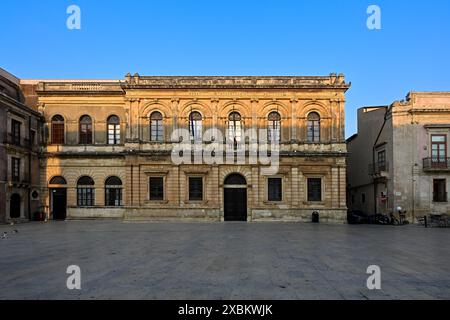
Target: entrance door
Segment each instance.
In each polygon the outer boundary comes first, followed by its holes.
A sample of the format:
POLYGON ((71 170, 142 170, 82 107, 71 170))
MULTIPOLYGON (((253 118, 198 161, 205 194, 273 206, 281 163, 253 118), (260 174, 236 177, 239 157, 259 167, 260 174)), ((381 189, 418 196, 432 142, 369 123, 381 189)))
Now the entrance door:
POLYGON ((21 198, 19 194, 14 194, 11 196, 10 203, 10 218, 12 219, 16 219, 20 218, 21 214, 21 198))
POLYGON ((238 174, 234 174, 227 177, 224 184, 224 221, 247 221, 247 187, 245 178, 238 174))
POLYGON ((61 188, 57 189, 51 189, 52 209, 53 219, 56 220, 65 220, 66 218, 67 202, 67 189, 61 188))

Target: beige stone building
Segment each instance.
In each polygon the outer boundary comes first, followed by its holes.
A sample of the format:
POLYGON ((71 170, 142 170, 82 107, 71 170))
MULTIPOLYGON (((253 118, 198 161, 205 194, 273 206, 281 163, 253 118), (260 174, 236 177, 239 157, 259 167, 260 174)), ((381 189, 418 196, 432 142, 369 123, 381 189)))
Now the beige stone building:
POLYGON ((344 128, 345 93, 349 87, 342 75, 315 77, 148 77, 128 74, 123 81, 28 81, 23 83, 33 87, 28 96, 38 101, 40 111, 45 117, 46 143, 41 163, 42 206, 51 219, 78 219, 111 218, 137 220, 197 219, 202 220, 243 220, 247 221, 276 220, 311 221, 311 214, 317 210, 323 222, 346 222, 346 148, 344 128), (279 170, 268 177, 261 172, 266 164, 249 162, 249 154, 245 153, 245 161, 240 163, 207 164, 203 162, 177 165, 172 158, 172 151, 179 141, 171 136, 175 129, 185 128, 190 135, 188 139, 195 142, 211 128, 217 128, 223 137, 213 135, 199 143, 205 147, 214 141, 222 143, 228 137, 247 148, 251 141, 245 134, 247 129, 268 128, 268 139, 280 143, 280 159, 279 170))
POLYGON ((398 206, 407 211, 407 217, 411 221, 428 214, 450 213, 450 207, 447 193, 450 187, 450 159, 448 155, 450 136, 450 92, 411 92, 405 101, 398 101, 388 106, 365 107, 358 110, 358 133, 348 140, 348 207, 354 210, 360 210, 368 214, 397 212, 398 206))

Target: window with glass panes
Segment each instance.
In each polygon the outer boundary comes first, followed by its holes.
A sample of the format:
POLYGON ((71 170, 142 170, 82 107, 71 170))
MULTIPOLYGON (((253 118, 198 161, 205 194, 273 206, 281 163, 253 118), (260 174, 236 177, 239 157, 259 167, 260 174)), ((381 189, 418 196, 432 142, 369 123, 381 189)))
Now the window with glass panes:
POLYGON ((80 118, 79 127, 79 143, 82 144, 92 144, 92 121, 91 117, 87 116, 83 116, 80 118))
POLYGON ((320 178, 308 178, 307 181, 307 189, 308 201, 311 202, 321 202, 322 200, 322 179, 320 178))
POLYGON ((307 138, 308 142, 313 143, 319 143, 320 141, 320 117, 318 113, 314 112, 313 112, 308 115, 307 122, 307 138))
POLYGON ((203 199, 203 178, 201 177, 189 177, 189 200, 192 201, 202 201, 203 199))
POLYGON ((268 201, 282 201, 282 179, 280 178, 268 178, 268 201))
POLYGON ((149 196, 150 200, 157 200, 161 201, 164 200, 164 178, 162 177, 150 177, 149 182, 149 196))
POLYGON ((83 207, 94 206, 95 204, 95 193, 94 184, 95 184, 92 178, 86 176, 79 178, 77 185, 77 204, 79 207, 83 207))
POLYGON ((106 180, 105 185, 105 205, 113 207, 117 206, 121 206, 123 205, 122 198, 122 182, 120 178, 116 177, 111 177, 106 180))
POLYGON ((190 114, 189 119, 189 129, 191 140, 196 141, 201 141, 202 139, 202 115, 198 112, 195 111, 190 114))
POLYGON ((15 157, 11 158, 11 166, 12 180, 16 182, 20 181, 20 164, 21 160, 18 158, 13 158, 15 157))
POLYGON ((279 142, 281 139, 281 117, 279 113, 277 112, 273 112, 269 114, 268 119, 268 141, 271 142, 279 142))
POLYGON ((151 133, 150 140, 153 141, 163 141, 163 117, 161 113, 159 112, 153 112, 150 117, 150 135, 151 133))
POLYGON ((12 144, 19 146, 20 146, 21 140, 21 122, 13 119, 11 121, 11 130, 12 144))
POLYGON ((51 143, 54 144, 64 144, 65 140, 65 124, 64 119, 63 117, 59 115, 55 115, 52 119, 51 126, 51 143))
POLYGON ((432 162, 435 164, 446 164, 447 150, 447 136, 445 135, 432 135, 431 138, 431 147, 432 145, 431 152, 432 162))
POLYGON ((121 140, 120 133, 120 119, 116 116, 112 116, 108 118, 108 144, 112 145, 116 145, 120 144, 121 140))

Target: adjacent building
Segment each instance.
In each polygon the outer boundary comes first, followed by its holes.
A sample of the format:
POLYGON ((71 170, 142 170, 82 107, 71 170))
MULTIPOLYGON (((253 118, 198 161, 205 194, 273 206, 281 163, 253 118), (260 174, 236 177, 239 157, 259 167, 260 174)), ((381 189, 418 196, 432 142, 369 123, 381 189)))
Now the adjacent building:
POLYGON ((33 218, 34 214, 40 210, 40 171, 39 156, 42 126, 41 115, 36 111, 26 105, 27 102, 21 88, 19 79, 0 68, 0 223, 26 221, 33 218))
POLYGON ((399 207, 405 211, 410 221, 432 213, 450 213, 450 205, 448 201, 448 191, 450 187, 450 159, 448 154, 450 137, 450 92, 410 92, 405 101, 399 101, 387 106, 364 107, 358 110, 358 133, 348 139, 348 207, 354 210, 359 210, 367 214, 396 212, 399 207))
POLYGON ((321 221, 343 223, 346 219, 346 148, 344 128, 345 94, 349 87, 342 74, 316 77, 152 77, 135 75, 116 81, 27 81, 29 95, 35 98, 45 123, 45 142, 42 154, 40 181, 40 205, 50 219, 86 219, 109 218, 137 220, 167 219, 238 220, 247 221, 272 220, 311 221, 312 212, 318 212, 321 221), (246 135, 247 129, 267 129, 267 139, 280 144, 280 161, 278 171, 268 176, 261 173, 266 164, 250 162, 248 152, 244 152, 245 162, 208 164, 203 161, 183 164, 174 163, 172 153, 178 141, 172 134, 178 129, 184 129, 189 133, 185 139, 205 147, 217 141, 224 145, 232 141, 237 155, 242 144, 245 149, 252 143, 246 135), (204 137, 213 127, 220 131, 204 137))

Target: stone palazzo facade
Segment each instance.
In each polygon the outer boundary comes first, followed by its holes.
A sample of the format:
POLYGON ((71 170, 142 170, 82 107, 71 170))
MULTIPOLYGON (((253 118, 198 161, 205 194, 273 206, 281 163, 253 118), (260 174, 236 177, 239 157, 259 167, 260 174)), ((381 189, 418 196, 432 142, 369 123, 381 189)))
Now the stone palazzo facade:
MULTIPOLYGON (((346 222, 346 146, 344 128, 345 93, 350 86, 341 75, 315 77, 151 77, 128 74, 123 81, 30 81, 35 90, 30 93, 38 102, 38 107, 45 119, 45 145, 41 161, 41 206, 50 219, 85 219, 112 218, 132 220, 200 220, 225 221, 230 220, 261 221, 266 220, 311 221, 312 213, 319 212, 320 222, 346 222), (232 136, 233 141, 248 145, 249 141, 244 132, 249 129, 268 129, 268 140, 280 142, 280 162, 278 172, 268 176, 262 174, 263 164, 250 164, 247 153, 245 163, 206 164, 202 163, 176 165, 172 160, 171 152, 174 147, 172 132, 180 127, 189 131, 192 141, 197 141, 209 128, 218 128, 223 136, 232 136)), ((214 137, 200 143, 207 145, 214 137)))
POLYGON ((42 133, 42 119, 40 114, 28 106, 20 85, 20 79, 0 68, 0 223, 28 221, 40 207, 40 199, 39 158, 42 133))

